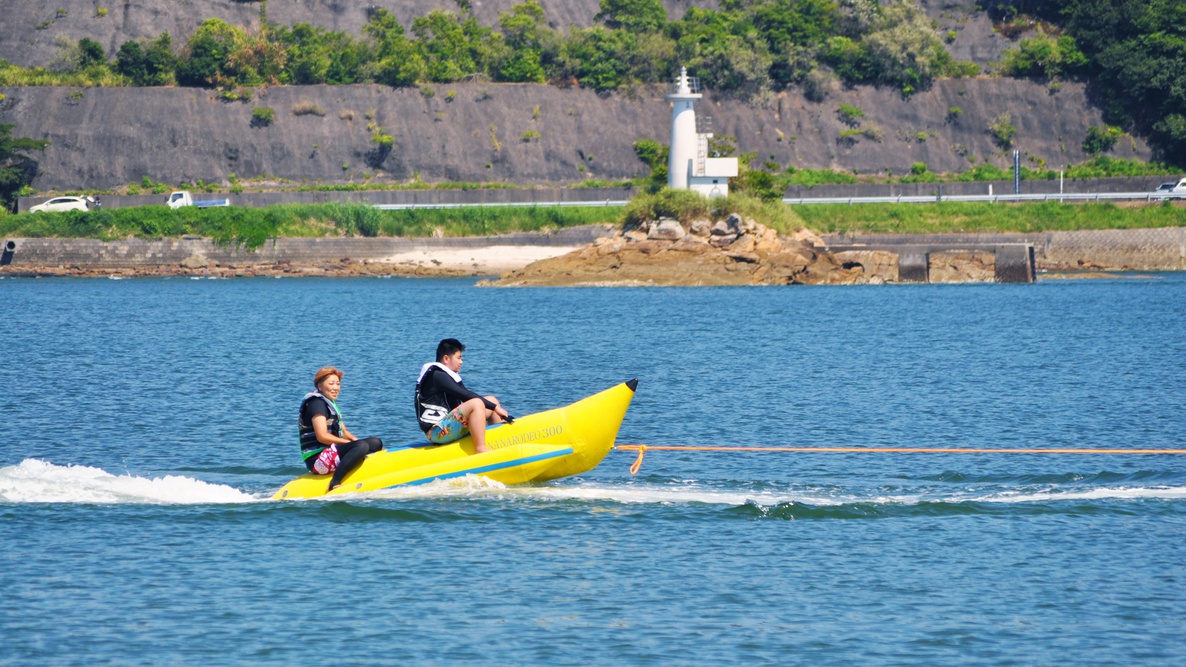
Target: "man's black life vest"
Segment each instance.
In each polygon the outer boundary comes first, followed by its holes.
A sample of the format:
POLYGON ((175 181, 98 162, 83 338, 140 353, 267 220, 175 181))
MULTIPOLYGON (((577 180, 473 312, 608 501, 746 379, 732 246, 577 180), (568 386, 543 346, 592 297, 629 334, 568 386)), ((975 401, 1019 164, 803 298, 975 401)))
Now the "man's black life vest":
POLYGON ((305 423, 305 407, 312 400, 320 400, 326 405, 329 414, 327 418, 327 429, 329 433, 337 437, 342 437, 341 428, 341 416, 333 402, 318 392, 311 392, 302 400, 298 414, 298 424, 302 461, 321 452, 326 446, 318 440, 311 421, 305 423))
POLYGON ((450 401, 450 397, 444 392, 427 389, 434 386, 432 379, 434 374, 443 371, 431 366, 424 374, 416 385, 415 396, 415 410, 421 430, 426 433, 443 419, 455 405, 450 405, 451 402, 460 403, 455 401, 450 401))

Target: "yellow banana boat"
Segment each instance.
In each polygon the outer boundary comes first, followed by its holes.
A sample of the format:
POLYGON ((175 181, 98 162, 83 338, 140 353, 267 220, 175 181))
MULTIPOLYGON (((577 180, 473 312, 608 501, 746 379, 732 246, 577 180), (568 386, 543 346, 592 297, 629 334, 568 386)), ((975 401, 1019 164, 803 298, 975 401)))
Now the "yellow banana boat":
POLYGON ((517 418, 512 424, 500 424, 487 429, 486 440, 489 451, 477 455, 470 435, 447 445, 419 445, 382 451, 369 455, 360 466, 345 477, 342 484, 327 494, 328 476, 305 474, 290 482, 274 494, 273 499, 295 499, 371 491, 402 485, 414 485, 468 475, 480 475, 507 485, 544 481, 583 473, 596 467, 611 449, 637 385, 637 380, 631 380, 566 406, 517 418))

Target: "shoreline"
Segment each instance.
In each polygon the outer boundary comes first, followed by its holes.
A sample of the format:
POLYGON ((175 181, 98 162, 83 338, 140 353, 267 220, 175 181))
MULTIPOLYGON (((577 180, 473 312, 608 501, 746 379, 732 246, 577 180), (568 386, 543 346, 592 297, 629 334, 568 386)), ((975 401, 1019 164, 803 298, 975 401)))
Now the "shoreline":
POLYGON ((154 239, 127 238, 110 241, 88 238, 12 238, 0 240, 0 276, 50 277, 55 276, 100 277, 214 276, 219 277, 288 276, 489 276, 523 268, 532 263, 568 253, 610 233, 605 225, 587 225, 546 232, 522 232, 495 236, 435 238, 431 237, 285 237, 270 239, 252 251, 239 246, 217 244, 209 238, 193 237, 154 239))
POLYGON ((98 266, 75 262, 58 264, 11 264, 0 266, 0 277, 224 277, 488 277, 523 268, 536 261, 553 258, 575 250, 581 246, 494 245, 465 249, 425 249, 396 253, 381 259, 361 259, 342 258, 335 260, 303 261, 282 260, 270 263, 227 263, 201 260, 163 264, 140 264, 132 266, 98 266))
MULTIPOLYGON (((0 277, 461 277, 492 278, 522 271, 533 264, 572 263, 562 256, 603 245, 622 234, 609 225, 591 225, 548 232, 525 232, 485 237, 283 237, 269 240, 254 250, 214 243, 210 238, 191 237, 157 239, 17 238, 0 239, 0 277)), ((1050 231, 1025 234, 935 234, 923 235, 871 234, 811 236, 809 245, 817 252, 837 251, 841 260, 863 264, 896 264, 898 254, 924 243, 940 248, 995 243, 1029 244, 1033 247, 1037 280, 1093 274, 1102 278, 1119 272, 1186 271, 1186 227, 1125 230, 1050 231)), ((649 277, 607 275, 586 276, 588 284, 650 284, 649 277)), ((689 264, 685 283, 698 285, 702 269, 689 264)), ((650 250, 642 264, 658 261, 652 239, 636 244, 650 250)), ((931 251, 926 254, 934 268, 945 266, 945 253, 931 251)), ((744 253, 732 253, 742 260, 753 259, 744 253)), ((886 282, 897 282, 897 276, 886 274, 886 282)))

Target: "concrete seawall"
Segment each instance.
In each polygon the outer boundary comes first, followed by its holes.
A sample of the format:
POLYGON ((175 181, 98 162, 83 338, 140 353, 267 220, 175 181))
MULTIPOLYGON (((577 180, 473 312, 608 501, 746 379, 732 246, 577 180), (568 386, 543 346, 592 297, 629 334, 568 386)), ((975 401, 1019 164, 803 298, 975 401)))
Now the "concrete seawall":
POLYGON ((1033 244, 1036 268, 1040 270, 1120 270, 1171 271, 1186 270, 1186 227, 1147 229, 1060 231, 1034 233, 893 235, 884 234, 830 235, 823 237, 828 246, 866 246, 882 248, 897 246, 953 247, 974 245, 1033 244))
MULTIPOLYGON (((245 266, 282 264, 320 264, 349 261, 444 267, 492 274, 523 266, 535 260, 559 255, 610 234, 605 226, 592 225, 545 233, 522 233, 484 237, 444 238, 283 238, 271 240, 255 250, 219 245, 206 238, 192 237, 156 240, 126 239, 106 242, 94 239, 28 238, 0 239, 0 266, 15 269, 41 267, 77 267, 85 269, 114 269, 168 266, 197 269, 209 266, 245 266)), ((932 262, 930 254, 941 255, 943 248, 1032 245, 1037 270, 1123 270, 1168 271, 1186 270, 1186 227, 1156 229, 1061 231, 1026 234, 830 235, 823 238, 825 245, 853 250, 865 247, 905 255, 927 247, 928 252, 909 261, 932 262)))

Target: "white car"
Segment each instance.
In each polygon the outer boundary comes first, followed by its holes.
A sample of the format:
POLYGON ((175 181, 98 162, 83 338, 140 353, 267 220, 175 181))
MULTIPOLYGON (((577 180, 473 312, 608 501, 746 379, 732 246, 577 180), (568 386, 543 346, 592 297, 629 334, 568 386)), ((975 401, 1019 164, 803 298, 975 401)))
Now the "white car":
POLYGON ((52 212, 78 210, 83 211, 89 210, 89 205, 90 199, 87 197, 81 197, 69 196, 67 197, 57 197, 38 205, 34 206, 29 209, 29 213, 42 212, 52 212))
POLYGON ((1176 182, 1163 183, 1156 188, 1155 193, 1171 195, 1179 195, 1186 194, 1186 177, 1185 177, 1176 182))

